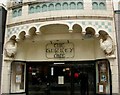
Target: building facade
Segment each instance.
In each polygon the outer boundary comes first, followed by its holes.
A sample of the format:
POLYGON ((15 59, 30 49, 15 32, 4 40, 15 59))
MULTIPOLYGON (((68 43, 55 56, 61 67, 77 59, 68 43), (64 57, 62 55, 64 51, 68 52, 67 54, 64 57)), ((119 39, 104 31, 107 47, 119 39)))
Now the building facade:
MULTIPOLYGON (((3 49, 4 39, 5 31, 6 17, 6 10, 3 4, 0 4, 0 55, 1 53, 0 58, 0 82, 1 80, 1 69, 2 65, 3 53, 3 49)), ((0 90, 1 88, 1 82, 0 84, 0 90)), ((1 89, 0 91, 1 93, 1 89)))
POLYGON ((8 6, 7 22, 5 36, 3 65, 2 66, 2 94, 7 93, 24 93, 28 95, 62 95, 60 94, 69 95, 119 95, 118 58, 117 45, 116 38, 115 23, 114 16, 113 5, 111 0, 43 0, 39 1, 35 0, 25 0, 18 2, 13 0, 8 6))

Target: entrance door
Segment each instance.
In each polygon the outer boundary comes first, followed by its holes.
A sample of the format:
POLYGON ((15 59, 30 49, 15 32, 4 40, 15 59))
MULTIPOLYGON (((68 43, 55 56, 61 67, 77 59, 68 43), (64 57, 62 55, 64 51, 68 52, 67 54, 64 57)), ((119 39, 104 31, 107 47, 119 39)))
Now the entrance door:
POLYGON ((51 71, 50 80, 50 95, 95 95, 95 69, 94 64, 55 64, 50 66, 51 70, 50 73, 51 71))
POLYGON ((27 94, 30 95, 95 95, 95 68, 94 63, 90 63, 84 64, 85 63, 80 64, 80 62, 73 63, 69 63, 65 62, 67 63, 48 63, 43 63, 36 64, 38 63, 32 63, 28 65, 27 66, 27 78, 26 76, 27 82, 27 94))
POLYGON ((51 65, 51 68, 50 73, 51 71, 50 80, 50 87, 49 85, 50 89, 50 95, 71 95, 72 91, 70 90, 72 90, 71 85, 72 80, 70 79, 72 79, 71 76, 71 67, 67 65, 51 65))

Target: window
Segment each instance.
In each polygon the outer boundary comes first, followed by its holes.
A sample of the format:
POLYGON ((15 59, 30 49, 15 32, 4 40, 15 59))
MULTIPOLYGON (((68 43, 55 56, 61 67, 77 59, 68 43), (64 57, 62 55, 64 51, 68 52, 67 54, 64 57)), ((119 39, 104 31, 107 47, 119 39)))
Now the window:
POLYGON ((77 5, 77 9, 83 9, 83 3, 82 2, 78 2, 77 5))
POLYGON ((106 8, 106 0, 92 0, 92 9, 94 10, 98 9, 96 10, 105 10, 106 8))
POLYGON ((30 13, 34 13, 34 7, 32 6, 30 6, 29 11, 30 13))
POLYGON ((103 9, 101 10, 106 9, 105 3, 101 2, 99 4, 99 9, 103 9))
POLYGON ((47 5, 45 3, 42 7, 42 11, 44 12, 47 11, 47 5))
POLYGON ((25 92, 25 70, 26 72, 25 67, 25 63, 23 62, 13 62, 11 66, 12 66, 11 69, 12 67, 11 72, 11 93, 21 92, 25 92))
POLYGON ((18 8, 16 8, 11 11, 13 11, 12 14, 13 17, 21 16, 22 14, 22 7, 18 8))
POLYGON ((55 6, 56 11, 57 10, 61 10, 61 4, 59 3, 58 2, 55 6))
POLYGON ((22 14, 22 9, 19 9, 18 12, 18 16, 21 16, 22 14))
POLYGON ((49 6, 49 11, 50 11, 54 10, 54 6, 55 5, 51 4, 49 6))
POLYGON ((108 60, 99 60, 98 62, 97 60, 96 69, 96 73, 97 71, 96 75, 97 79, 96 77, 96 89, 97 87, 96 92, 99 93, 104 94, 109 93, 110 95, 110 90, 111 80, 110 82, 111 78, 110 68, 110 64, 108 60))
POLYGON ((71 2, 70 5, 70 9, 76 9, 76 4, 73 2, 71 2))
POLYGON ((66 9, 68 9, 68 3, 66 2, 64 4, 63 2, 63 7, 64 11, 66 9))
POLYGON ((93 2, 92 5, 93 9, 98 9, 98 3, 97 2, 93 2))
POLYGON ((13 17, 16 17, 17 15, 17 10, 13 10, 13 17))
POLYGON ((36 12, 40 12, 40 6, 38 4, 36 7, 36 12))

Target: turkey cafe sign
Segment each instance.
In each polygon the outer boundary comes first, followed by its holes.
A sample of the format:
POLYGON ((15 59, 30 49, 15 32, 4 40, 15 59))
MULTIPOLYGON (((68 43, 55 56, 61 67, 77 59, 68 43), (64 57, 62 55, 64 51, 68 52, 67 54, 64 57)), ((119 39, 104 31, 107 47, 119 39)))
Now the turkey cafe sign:
POLYGON ((46 46, 46 57, 49 58, 70 58, 74 57, 74 44, 70 42, 56 42, 54 43, 48 43, 46 46))

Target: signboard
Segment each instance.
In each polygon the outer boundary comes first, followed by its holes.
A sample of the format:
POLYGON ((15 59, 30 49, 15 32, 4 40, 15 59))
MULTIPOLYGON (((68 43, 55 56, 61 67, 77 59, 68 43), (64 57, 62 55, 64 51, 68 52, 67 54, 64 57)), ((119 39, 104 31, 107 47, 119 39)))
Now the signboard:
POLYGON ((49 58, 73 58, 74 56, 74 47, 73 43, 69 42, 70 43, 66 42, 58 42, 54 43, 48 43, 46 46, 46 57, 49 58))

